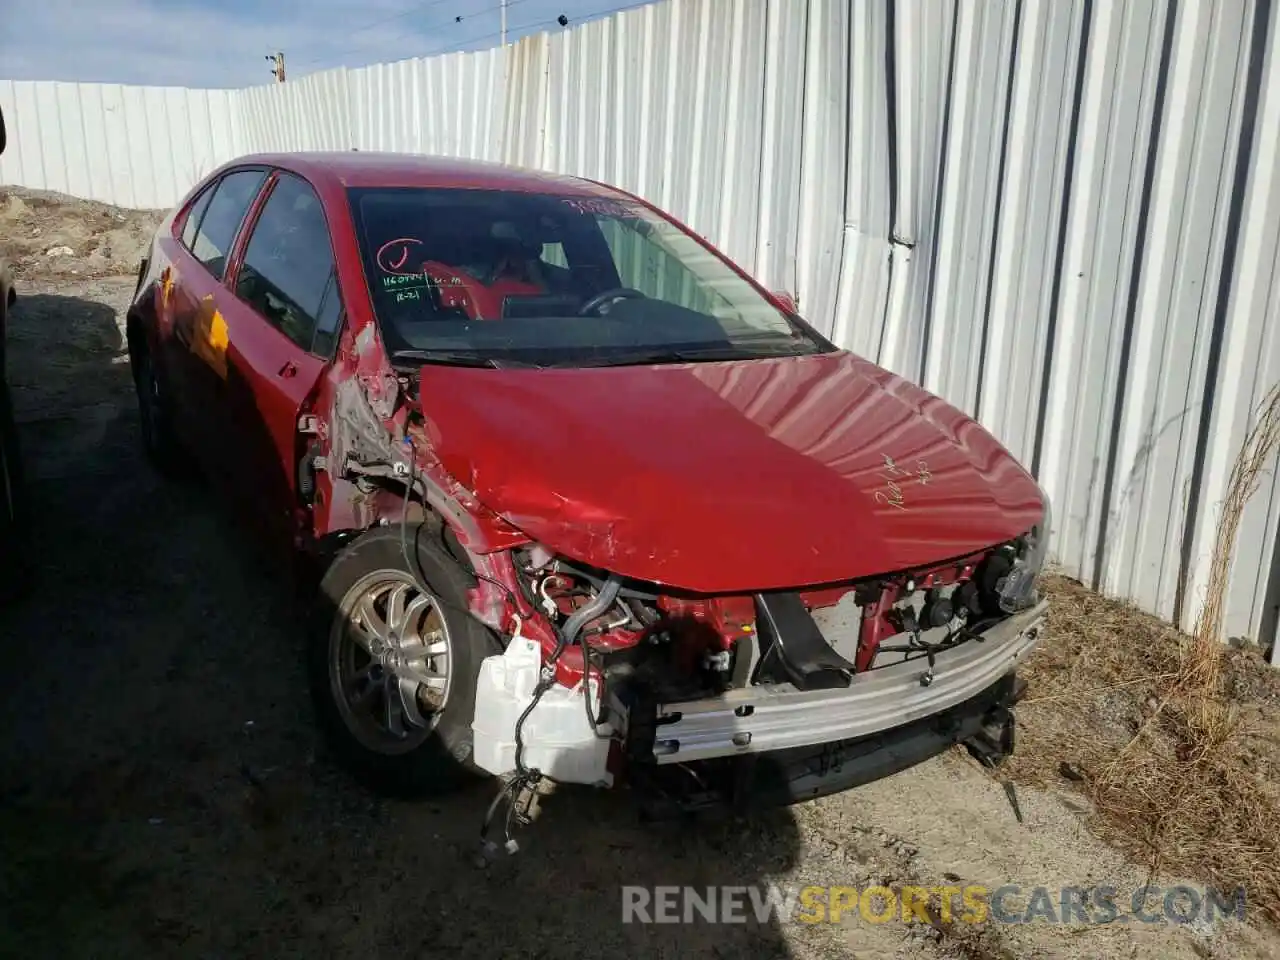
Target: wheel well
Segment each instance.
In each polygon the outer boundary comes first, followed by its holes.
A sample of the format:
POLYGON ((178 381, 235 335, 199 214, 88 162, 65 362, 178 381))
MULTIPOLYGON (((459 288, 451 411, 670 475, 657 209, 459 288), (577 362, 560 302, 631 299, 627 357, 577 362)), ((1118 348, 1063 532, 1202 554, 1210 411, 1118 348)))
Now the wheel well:
POLYGON ((135 356, 147 348, 145 335, 142 326, 142 321, 136 312, 131 311, 127 314, 126 331, 126 341, 130 356, 135 356))
POLYGON ((449 529, 443 517, 427 503, 417 489, 408 493, 408 504, 406 509, 405 502, 406 492, 403 487, 391 482, 379 484, 384 492, 380 503, 379 518, 370 528, 381 522, 392 525, 400 523, 402 517, 410 523, 419 523, 427 525, 438 531, 442 528, 449 529))
POLYGON ((155 315, 153 303, 148 299, 143 299, 130 305, 126 313, 126 342, 131 356, 150 351, 150 328, 153 324, 155 315))
MULTIPOLYGON (((393 517, 383 512, 382 519, 386 522, 376 521, 363 528, 357 527, 331 531, 316 539, 311 552, 320 577, 341 551, 358 538, 382 527, 395 527, 399 525, 399 513, 393 517)), ((432 537, 439 540, 451 555, 466 557, 465 551, 461 547, 453 530, 436 511, 422 505, 416 495, 410 503, 418 510, 411 509, 406 519, 411 526, 422 525, 427 527, 432 537)), ((463 565, 468 574, 473 574, 469 562, 463 565)))

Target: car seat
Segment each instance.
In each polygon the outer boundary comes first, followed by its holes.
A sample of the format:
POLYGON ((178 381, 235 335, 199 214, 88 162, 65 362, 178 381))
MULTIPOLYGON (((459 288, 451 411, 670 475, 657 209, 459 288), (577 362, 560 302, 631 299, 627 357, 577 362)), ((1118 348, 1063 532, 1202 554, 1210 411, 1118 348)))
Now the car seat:
POLYGON ((423 270, 434 282, 439 292, 438 305, 443 310, 460 310, 473 320, 502 318, 504 301, 510 296, 539 296, 548 291, 538 275, 537 252, 516 241, 498 237, 461 244, 455 266, 435 259, 423 263, 423 270))

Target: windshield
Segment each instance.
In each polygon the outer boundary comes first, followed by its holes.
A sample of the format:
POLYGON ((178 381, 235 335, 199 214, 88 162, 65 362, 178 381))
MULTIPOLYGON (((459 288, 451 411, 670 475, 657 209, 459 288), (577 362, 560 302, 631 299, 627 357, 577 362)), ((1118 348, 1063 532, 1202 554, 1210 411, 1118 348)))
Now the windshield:
POLYGON ((694 238, 638 203, 604 198, 466 189, 360 188, 349 192, 374 310, 393 360, 482 365, 589 366, 804 355, 835 349, 803 323, 787 316, 731 267, 694 238))

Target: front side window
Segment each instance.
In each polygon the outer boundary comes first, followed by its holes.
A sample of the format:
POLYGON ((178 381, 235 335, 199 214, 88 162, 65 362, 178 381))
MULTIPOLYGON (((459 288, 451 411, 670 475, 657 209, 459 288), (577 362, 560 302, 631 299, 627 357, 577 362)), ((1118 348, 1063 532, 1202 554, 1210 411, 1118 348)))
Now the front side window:
POLYGON ((243 170, 229 173, 218 182, 200 220, 191 248, 194 256, 220 281, 225 274, 227 258, 245 216, 265 177, 265 170, 243 170))
POLYGON ((499 365, 589 366, 793 356, 835 349, 806 326, 787 316, 738 272, 688 233, 636 202, 623 199, 482 190, 427 188, 360 188, 349 192, 371 298, 384 338, 395 359, 499 365))
POLYGON ((307 182, 288 174, 281 176, 270 193, 253 228, 236 282, 236 294, 302 349, 328 354, 341 310, 329 233, 319 198, 307 182))

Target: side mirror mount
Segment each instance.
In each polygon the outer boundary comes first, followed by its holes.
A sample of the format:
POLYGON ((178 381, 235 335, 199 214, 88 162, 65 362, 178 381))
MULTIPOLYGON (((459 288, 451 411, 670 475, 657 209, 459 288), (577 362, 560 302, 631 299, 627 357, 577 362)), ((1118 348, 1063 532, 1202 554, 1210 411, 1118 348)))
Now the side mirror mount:
POLYGON ((798 306, 797 299, 794 294, 786 291, 772 291, 772 295, 789 314, 798 314, 798 306))

